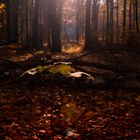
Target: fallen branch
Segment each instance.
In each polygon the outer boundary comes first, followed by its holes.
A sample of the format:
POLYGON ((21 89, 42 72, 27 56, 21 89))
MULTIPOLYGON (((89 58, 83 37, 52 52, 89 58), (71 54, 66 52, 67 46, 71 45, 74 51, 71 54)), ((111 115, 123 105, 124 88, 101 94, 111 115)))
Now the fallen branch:
POLYGON ((132 49, 134 48, 130 49, 132 48, 120 47, 117 46, 113 47, 101 47, 95 48, 91 51, 90 52, 86 52, 79 56, 74 58, 75 59, 80 59, 86 56, 97 53, 101 53, 109 51, 110 53, 110 51, 113 52, 119 52, 124 51, 129 52, 133 52, 137 54, 140 54, 140 50, 138 49, 132 49))
POLYGON ((1 41, 0 44, 0 46, 9 45, 10 44, 17 43, 19 42, 11 41, 1 41))
POLYGON ((92 62, 89 62, 81 60, 72 60, 72 64, 78 66, 85 66, 99 68, 100 69, 113 71, 113 72, 122 74, 126 73, 133 72, 140 74, 140 73, 139 73, 135 70, 130 68, 130 67, 125 66, 125 67, 122 65, 121 64, 119 65, 113 64, 115 65, 111 64, 104 64, 92 62))
MULTIPOLYGON (((11 60, 3 58, 0 58, 0 60, 4 61, 6 63, 1 65, 4 65, 7 67, 14 68, 26 69, 25 70, 35 67, 39 65, 44 65, 48 66, 46 65, 51 65, 55 63, 62 62, 70 62, 73 67, 80 67, 78 68, 85 66, 91 68, 97 68, 103 70, 108 70, 113 72, 116 73, 120 74, 124 76, 129 74, 130 73, 135 73, 136 76, 137 74, 139 78, 140 76, 140 74, 138 70, 133 68, 132 66, 128 64, 124 66, 124 64, 104 64, 93 62, 86 61, 74 59, 64 59, 66 60, 58 59, 47 59, 47 58, 45 55, 44 58, 39 55, 40 56, 36 56, 27 60, 19 62, 15 62, 11 60)), ((0 66, 2 67, 4 66, 0 66)))

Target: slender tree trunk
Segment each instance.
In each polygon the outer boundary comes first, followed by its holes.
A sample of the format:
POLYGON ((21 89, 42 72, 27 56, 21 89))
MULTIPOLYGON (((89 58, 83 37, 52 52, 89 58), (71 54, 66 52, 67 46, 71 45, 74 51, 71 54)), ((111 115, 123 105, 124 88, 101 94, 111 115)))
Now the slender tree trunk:
POLYGON ((89 51, 92 50, 91 35, 91 0, 87 0, 86 5, 86 12, 85 27, 85 50, 89 51))
POLYGON ((123 7, 123 28, 122 31, 123 29, 122 34, 123 40, 125 35, 126 29, 126 12, 127 0, 124 0, 123 7))
POLYGON ((32 37, 32 47, 36 49, 41 48, 42 47, 40 35, 39 26, 39 1, 37 0, 35 0, 34 14, 33 25, 33 30, 32 34, 33 32, 32 37))
POLYGON ((132 30, 132 3, 130 1, 129 6, 129 30, 132 30))
POLYGON ((48 1, 49 7, 48 6, 49 10, 48 8, 49 14, 49 24, 51 31, 51 40, 52 38, 51 51, 54 52, 60 52, 61 50, 61 28, 59 18, 61 17, 58 17, 57 4, 59 4, 55 1, 57 0, 50 0, 52 1, 48 1))
POLYGON ((12 39, 14 42, 18 42, 19 37, 18 34, 18 18, 19 12, 18 14, 19 8, 19 0, 14 1, 16 0, 12 0, 12 25, 11 23, 12 29, 12 39))
POLYGON ((6 5, 6 31, 7 29, 6 33, 7 31, 7 40, 10 41, 11 41, 11 0, 7 0, 5 1, 6 5))
POLYGON ((110 19, 109 21, 110 17, 110 7, 109 0, 106 0, 106 40, 108 44, 109 38, 109 30, 110 32, 109 27, 110 29, 109 24, 110 19))
POLYGON ((98 22, 99 8, 99 2, 101 1, 97 0, 94 0, 92 4, 92 24, 91 29, 92 27, 91 31, 92 29, 92 36, 93 38, 92 37, 94 45, 98 45, 98 22))
POLYGON ((29 46, 29 23, 28 25, 29 21, 28 23, 29 19, 28 17, 29 11, 28 5, 29 7, 28 2, 27 0, 26 2, 26 12, 25 10, 26 14, 25 12, 26 18, 26 47, 29 46))
POLYGON ((84 38, 85 30, 85 24, 84 26, 85 20, 85 8, 83 2, 84 4, 84 0, 81 0, 80 3, 80 15, 81 13, 80 18, 80 35, 83 39, 84 38))
POLYGON ((79 32, 80 28, 79 30, 80 26, 79 23, 80 25, 80 6, 77 0, 77 7, 76 20, 76 41, 78 45, 79 41, 80 35, 79 36, 80 30, 79 32))
POLYGON ((52 45, 51 40, 51 34, 49 20, 49 2, 48 1, 50 0, 44 0, 45 4, 46 9, 45 7, 44 12, 46 27, 46 34, 47 38, 46 36, 47 40, 47 44, 49 44, 47 46, 50 50, 51 48, 51 43, 52 45))
POLYGON ((102 22, 102 29, 101 27, 102 31, 102 41, 104 42, 105 41, 105 37, 106 31, 105 32, 106 27, 105 22, 105 9, 103 9, 102 22))
POLYGON ((116 33, 116 40, 118 43, 119 37, 119 0, 117 0, 117 5, 116 18, 117 19, 116 24, 117 28, 116 33))
POLYGON ((135 16, 136 27, 136 31, 139 32, 139 28, 138 17, 138 0, 135 0, 135 14, 136 18, 135 16))
POLYGON ((136 19, 135 20, 136 16, 136 14, 135 10, 136 12, 135 7, 136 9, 135 4, 135 0, 131 1, 133 2, 133 17, 132 15, 133 20, 132 18, 133 24, 132 23, 133 27, 132 25, 134 31, 135 29, 136 31, 136 23, 135 25, 136 21, 135 23, 136 19))
POLYGON ((110 0, 110 40, 111 42, 109 43, 113 43, 114 41, 114 5, 113 0, 110 0))

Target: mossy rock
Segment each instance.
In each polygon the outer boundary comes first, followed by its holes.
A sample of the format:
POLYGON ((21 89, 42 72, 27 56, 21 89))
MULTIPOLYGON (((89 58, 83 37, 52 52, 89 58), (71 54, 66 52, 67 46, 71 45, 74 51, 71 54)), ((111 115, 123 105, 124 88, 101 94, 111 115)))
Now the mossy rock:
POLYGON ((74 68, 69 65, 66 65, 62 64, 60 65, 52 66, 51 69, 50 67, 48 71, 53 74, 60 74, 67 77, 68 76, 72 73, 71 72, 75 71, 74 68))

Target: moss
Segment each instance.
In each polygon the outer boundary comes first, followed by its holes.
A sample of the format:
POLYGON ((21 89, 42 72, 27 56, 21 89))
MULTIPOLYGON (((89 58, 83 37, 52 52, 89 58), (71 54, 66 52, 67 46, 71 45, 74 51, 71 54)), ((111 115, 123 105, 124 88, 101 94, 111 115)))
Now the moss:
POLYGON ((69 76, 72 71, 73 73, 74 69, 74 68, 69 65, 68 65, 60 64, 62 65, 57 65, 50 68, 48 71, 53 74, 60 74, 64 76, 69 76))

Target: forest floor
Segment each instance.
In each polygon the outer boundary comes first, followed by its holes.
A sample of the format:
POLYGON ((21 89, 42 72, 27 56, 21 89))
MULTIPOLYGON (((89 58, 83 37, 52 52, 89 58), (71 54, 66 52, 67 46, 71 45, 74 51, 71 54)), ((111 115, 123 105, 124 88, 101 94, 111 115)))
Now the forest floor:
MULTIPOLYGON (((0 72, 1 72, 0 81, 0 139, 3 140, 120 140, 125 139, 140 140, 140 108, 139 79, 134 79, 134 74, 130 72, 133 82, 124 81, 128 84, 125 88, 98 88, 94 87, 90 88, 82 86, 76 86, 80 84, 78 82, 74 85, 61 84, 57 81, 53 80, 44 84, 33 85, 25 80, 24 83, 19 83, 13 84, 12 81, 25 71, 17 69, 12 70, 8 69, 3 69, 1 64, 0 72), (130 85, 134 88, 129 89, 130 85), (135 90, 135 86, 136 85, 137 90, 135 90)), ((123 62, 125 68, 127 65, 131 66, 131 70, 135 70, 135 72, 140 72, 140 63, 139 54, 131 52, 127 52, 115 53, 115 55, 111 55, 112 51, 106 51, 108 52, 97 53, 86 56, 82 59, 104 64, 109 63, 118 65, 123 62)), ((13 45, 0 47, 0 57, 19 62, 32 57, 31 52, 22 53, 13 45)), ((53 55, 53 58, 62 59, 69 58, 82 55, 80 53, 76 54, 68 54, 62 53, 53 55)), ((96 68, 88 68, 86 70, 102 73, 100 72, 103 71, 96 68)), ((112 77, 112 72, 106 70, 102 72, 108 77, 112 77)), ((112 81, 108 80, 110 86, 112 81)), ((3 58, 0 62, 3 65, 3 58)), ((41 53, 42 50, 35 53, 41 53)))

